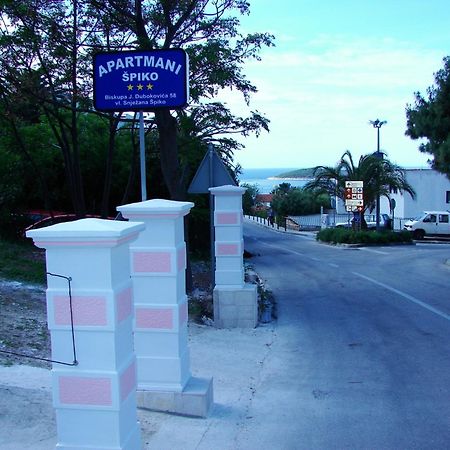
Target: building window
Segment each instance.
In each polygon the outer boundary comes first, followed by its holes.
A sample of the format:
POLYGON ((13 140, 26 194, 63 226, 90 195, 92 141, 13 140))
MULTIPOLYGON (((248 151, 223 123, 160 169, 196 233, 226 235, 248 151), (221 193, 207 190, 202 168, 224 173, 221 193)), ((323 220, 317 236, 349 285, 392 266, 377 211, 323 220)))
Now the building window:
POLYGON ((450 191, 446 191, 446 203, 450 203, 450 191))

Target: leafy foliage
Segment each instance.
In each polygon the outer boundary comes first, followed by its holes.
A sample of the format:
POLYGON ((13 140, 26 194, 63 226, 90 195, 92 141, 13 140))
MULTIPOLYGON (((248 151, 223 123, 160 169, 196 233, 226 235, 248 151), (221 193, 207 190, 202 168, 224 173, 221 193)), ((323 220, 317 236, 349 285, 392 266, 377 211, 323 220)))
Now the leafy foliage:
POLYGON ((0 228, 4 228, 10 221, 10 216, 19 201, 23 201, 25 194, 21 180, 21 178, 16 175, 21 172, 20 167, 20 161, 18 157, 10 152, 0 152, 0 228))
POLYGON ((431 161, 433 168, 440 172, 446 174, 450 180, 450 56, 443 59, 444 67, 435 74, 435 85, 427 88, 427 99, 416 91, 414 105, 407 105, 406 111, 407 123, 407 129, 405 134, 414 139, 426 138, 427 142, 419 144, 419 151, 430 154, 433 157, 431 161))
MULTIPOLYGON (((46 211, 70 211, 71 201, 65 178, 64 161, 51 127, 45 116, 41 116, 38 122, 28 124, 22 121, 16 121, 14 127, 16 134, 8 121, 3 122, 0 137, 0 161, 4 161, 0 168, 0 174, 5 171, 4 176, 0 176, 0 184, 3 193, 0 197, 0 209, 4 206, 8 196, 9 212, 19 213, 24 210, 35 209, 43 209, 43 199, 47 199, 44 204, 46 211)), ((94 114, 82 114, 77 121, 80 132, 80 165, 84 175, 84 185, 90 194, 87 200, 87 206, 89 214, 101 214, 106 154, 108 143, 108 121, 94 114)), ((112 164, 115 178, 108 207, 109 211, 114 211, 116 205, 121 203, 131 167, 131 130, 124 127, 116 133, 116 154, 112 164)), ((134 186, 134 199, 138 196, 137 186, 134 186)))
POLYGON ((246 188, 246 190, 243 195, 242 199, 242 203, 243 213, 247 215, 252 214, 252 209, 256 206, 257 202, 257 197, 259 194, 259 189, 257 184, 252 184, 244 183, 240 186, 246 188))
POLYGON ((86 0, 106 21, 109 31, 113 36, 116 30, 127 35, 126 48, 143 50, 166 49, 176 47, 185 49, 189 56, 191 105, 183 111, 173 112, 163 109, 154 111, 153 118, 158 134, 158 148, 160 153, 161 171, 171 197, 177 200, 185 200, 186 189, 193 174, 191 168, 185 164, 187 159, 182 147, 186 144, 187 136, 203 147, 208 143, 215 143, 218 151, 232 169, 232 153, 242 146, 231 136, 238 134, 245 136, 251 133, 259 134, 263 130, 268 130, 268 120, 257 111, 251 111, 248 117, 235 116, 224 103, 216 101, 218 94, 233 90, 241 93, 248 104, 251 95, 257 89, 245 76, 242 65, 249 59, 259 59, 259 52, 265 46, 273 46, 273 36, 267 33, 242 34, 239 30, 239 15, 249 14, 249 2, 240 0, 226 0, 218 2, 210 0, 189 0, 180 2, 142 1, 133 2, 123 1, 86 0))
POLYGON ((45 284, 45 264, 44 251, 35 247, 30 241, 18 243, 2 239, 0 242, 0 277, 8 279, 41 284, 45 284))
MULTIPOLYGON (((233 161, 234 152, 244 147, 236 138, 268 131, 269 120, 260 112, 251 110, 241 116, 233 113, 226 103, 217 100, 231 91, 240 93, 249 107, 250 96, 258 90, 243 71, 244 63, 249 60, 259 60, 262 48, 273 46, 273 36, 268 33, 245 33, 240 30, 239 17, 250 13, 250 4, 243 0, 189 0, 183 1, 137 0, 60 0, 5 0, 0 3, 0 218, 9 224, 12 212, 33 208, 87 214, 114 215, 116 205, 140 200, 136 115, 131 119, 118 113, 101 113, 92 109, 92 56, 98 51, 144 50, 182 48, 189 54, 191 104, 186 109, 178 111, 160 110, 146 113, 147 176, 149 197, 169 198, 186 201, 187 188, 209 144, 213 143, 228 169, 236 176, 239 170, 233 161)), ((209 231, 208 201, 196 198, 196 212, 192 211, 189 235, 196 249, 206 245, 205 237, 209 231)))
POLYGON ((305 215, 319 213, 321 208, 321 207, 328 208, 330 207, 330 200, 328 194, 310 191, 297 187, 293 187, 288 183, 281 183, 273 192, 272 206, 275 212, 278 217, 285 217, 289 215, 305 215))

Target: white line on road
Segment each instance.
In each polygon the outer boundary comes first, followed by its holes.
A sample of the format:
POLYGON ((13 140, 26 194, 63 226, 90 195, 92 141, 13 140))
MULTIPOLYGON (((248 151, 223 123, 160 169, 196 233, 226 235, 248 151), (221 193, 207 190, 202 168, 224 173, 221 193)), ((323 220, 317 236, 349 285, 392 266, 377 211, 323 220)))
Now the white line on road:
POLYGON ((356 272, 352 273, 357 276, 375 284, 395 293, 408 300, 428 310, 445 319, 450 321, 450 315, 447 314, 420 300, 412 296, 390 286, 366 276, 356 272))
POLYGON ((297 255, 304 256, 304 253, 303 253, 286 248, 271 244, 269 244, 260 240, 255 238, 256 241, 263 245, 274 248, 280 250, 292 253, 297 255))
POLYGON ((380 254, 385 255, 389 255, 390 253, 388 252, 377 250, 366 248, 364 247, 360 247, 360 250, 372 253, 380 254))

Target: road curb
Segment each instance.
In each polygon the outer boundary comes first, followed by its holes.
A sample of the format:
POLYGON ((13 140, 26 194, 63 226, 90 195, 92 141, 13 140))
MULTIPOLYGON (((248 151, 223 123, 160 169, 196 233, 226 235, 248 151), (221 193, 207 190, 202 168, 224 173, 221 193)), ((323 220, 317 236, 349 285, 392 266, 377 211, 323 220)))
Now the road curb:
POLYGON ((338 247, 348 248, 352 248, 375 247, 384 247, 395 246, 412 245, 416 245, 416 243, 414 242, 396 242, 388 243, 372 244, 356 243, 352 244, 344 243, 339 243, 327 242, 318 240, 319 243, 338 247))

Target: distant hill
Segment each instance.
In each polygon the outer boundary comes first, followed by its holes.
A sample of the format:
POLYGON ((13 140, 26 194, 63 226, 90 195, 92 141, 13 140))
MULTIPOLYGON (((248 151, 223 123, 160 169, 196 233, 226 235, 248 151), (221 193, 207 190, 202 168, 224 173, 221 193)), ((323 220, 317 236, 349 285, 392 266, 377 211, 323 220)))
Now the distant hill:
POLYGON ((279 174, 274 178, 312 178, 314 177, 313 172, 314 172, 314 168, 305 168, 303 169, 299 169, 279 174))

